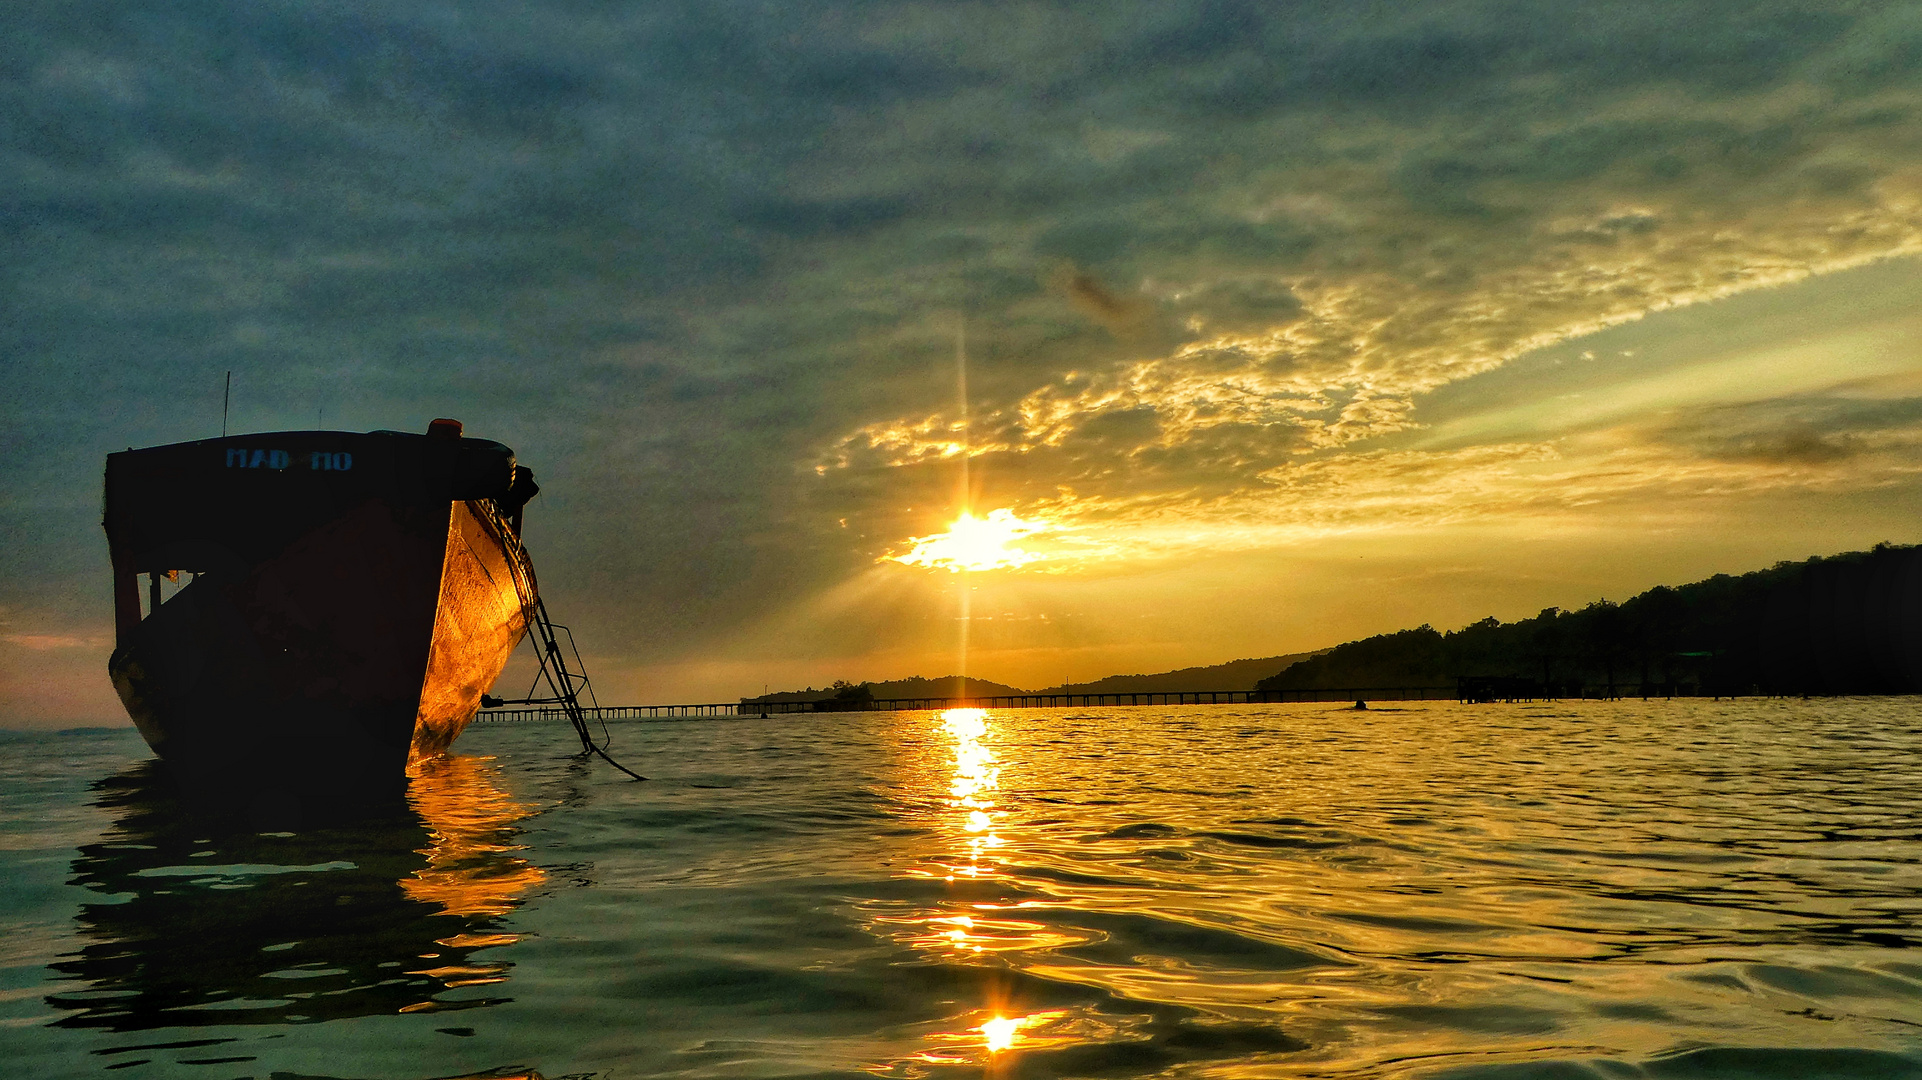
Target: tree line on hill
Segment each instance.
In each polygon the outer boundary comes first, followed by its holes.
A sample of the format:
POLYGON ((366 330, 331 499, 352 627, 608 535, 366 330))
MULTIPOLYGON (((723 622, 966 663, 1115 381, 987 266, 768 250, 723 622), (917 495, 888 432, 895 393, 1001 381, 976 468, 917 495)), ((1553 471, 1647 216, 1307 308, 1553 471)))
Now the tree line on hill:
POLYGON ((871 682, 854 683, 838 679, 826 688, 776 692, 740 699, 743 704, 812 702, 860 707, 876 700, 966 698, 1022 695, 1026 691, 992 681, 960 676, 949 676, 933 679, 918 677, 877 683, 871 682))
POLYGON ((1314 653, 1306 652, 1261 658, 1241 659, 1218 664, 1150 674, 1113 675, 1091 682, 1063 684, 1038 690, 1026 690, 987 680, 958 676, 929 679, 918 677, 878 682, 853 683, 840 679, 823 689, 810 688, 740 698, 743 704, 777 703, 784 704, 808 702, 823 707, 862 708, 875 701, 1063 695, 1243 691, 1252 689, 1258 679, 1314 653))
POLYGON ((1425 626, 1353 641, 1295 663, 1256 684, 1259 691, 1289 691, 1463 685, 1497 696, 1716 694, 1826 695, 1922 692, 1922 547, 1882 544, 1869 551, 1814 558, 1737 576, 1723 574, 1679 587, 1658 586, 1620 603, 1599 600, 1577 611, 1546 608, 1533 618, 1505 624, 1491 617, 1446 634, 1425 626))

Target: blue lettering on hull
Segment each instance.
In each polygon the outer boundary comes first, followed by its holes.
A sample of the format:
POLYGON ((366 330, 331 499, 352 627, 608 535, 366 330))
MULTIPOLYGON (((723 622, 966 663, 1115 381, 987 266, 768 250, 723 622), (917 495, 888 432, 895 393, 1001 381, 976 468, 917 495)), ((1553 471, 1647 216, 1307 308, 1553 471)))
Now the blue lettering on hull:
MULTIPOLYGON (((225 452, 225 467, 232 468, 267 469, 281 472, 290 467, 294 458, 287 450, 275 449, 227 448, 225 452)), ((350 471, 353 467, 353 454, 346 452, 313 451, 308 454, 307 465, 312 471, 350 471)))

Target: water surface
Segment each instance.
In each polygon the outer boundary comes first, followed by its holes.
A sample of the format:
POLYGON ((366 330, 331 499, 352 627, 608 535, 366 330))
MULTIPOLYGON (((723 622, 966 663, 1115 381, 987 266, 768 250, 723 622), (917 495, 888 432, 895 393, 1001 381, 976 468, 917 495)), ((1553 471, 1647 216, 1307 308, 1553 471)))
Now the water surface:
POLYGON ((405 1080, 458 1076, 913 1077, 1922 1077, 1922 704, 1912 699, 1385 706, 1365 712, 1309 705, 787 716, 613 725, 616 755, 654 779, 644 785, 567 756, 564 725, 480 724, 412 784, 411 811, 399 820, 284 835, 222 831, 181 811, 130 731, 4 737, 0 762, 0 1045, 17 1075, 405 1080))

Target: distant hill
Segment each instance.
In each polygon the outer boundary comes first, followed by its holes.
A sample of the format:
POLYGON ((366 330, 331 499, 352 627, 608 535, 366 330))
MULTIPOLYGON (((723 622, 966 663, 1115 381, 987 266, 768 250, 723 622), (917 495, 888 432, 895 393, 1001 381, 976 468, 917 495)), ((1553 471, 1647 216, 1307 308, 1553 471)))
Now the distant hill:
POLYGON ((838 683, 828 688, 781 692, 740 699, 747 703, 842 700, 857 701, 869 700, 1003 696, 1017 696, 1028 692, 992 681, 958 676, 948 676, 932 679, 920 677, 861 684, 838 683))
POLYGON ((1426 625, 1319 650, 1148 674, 1123 675, 1029 691, 981 679, 915 678, 768 694, 742 702, 841 701, 854 708, 869 700, 1009 696, 1032 694, 1167 693, 1219 690, 1282 691, 1454 686, 1461 676, 1480 682, 1491 692, 1561 696, 1588 694, 1922 694, 1922 547, 1882 544, 1873 549, 1787 563, 1737 576, 1723 574, 1677 587, 1659 586, 1620 603, 1600 599, 1579 610, 1545 609, 1535 617, 1506 624, 1492 617, 1444 634, 1426 625))
POLYGON ((947 676, 934 679, 918 677, 867 684, 873 698, 882 699, 1000 696, 1019 695, 1026 691, 993 681, 957 676, 947 676))
POLYGON ((1922 547, 1882 544, 1874 549, 1786 563, 1738 576, 1723 574, 1679 587, 1658 586, 1618 604, 1601 599, 1576 612, 1547 608, 1533 618, 1505 624, 1492 617, 1445 634, 1427 626, 1348 642, 1261 680, 1257 688, 1265 691, 1451 686, 1459 676, 1485 681, 1501 695, 1545 692, 1555 697, 1589 694, 1890 694, 1922 692, 1922 547))
POLYGON ((1030 691, 987 680, 949 676, 933 679, 919 677, 862 684, 838 682, 827 688, 780 692, 740 699, 744 702, 857 701, 898 699, 1015 696, 1037 693, 1168 693, 1219 690, 1251 690, 1261 678, 1275 675, 1299 661, 1319 655, 1323 650, 1264 658, 1242 659, 1216 665, 1186 668, 1158 674, 1117 675, 1086 683, 1067 684, 1038 691, 1030 691))
POLYGON ((1048 688, 1037 693, 1081 694, 1114 693, 1171 693, 1225 690, 1252 690, 1259 680, 1278 674, 1296 663, 1319 655, 1327 649, 1262 658, 1241 659, 1215 665, 1192 667, 1156 674, 1112 675, 1092 682, 1066 684, 1048 688))

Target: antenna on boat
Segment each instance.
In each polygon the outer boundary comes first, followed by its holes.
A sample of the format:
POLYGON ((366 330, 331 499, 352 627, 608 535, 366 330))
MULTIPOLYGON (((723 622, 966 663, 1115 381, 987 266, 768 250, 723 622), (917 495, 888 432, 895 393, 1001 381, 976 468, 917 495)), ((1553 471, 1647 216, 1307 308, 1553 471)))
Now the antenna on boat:
POLYGON ((223 392, 223 410, 222 437, 226 437, 228 430, 228 419, 230 400, 232 370, 226 372, 225 384, 223 392))

